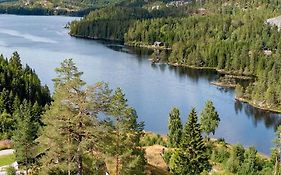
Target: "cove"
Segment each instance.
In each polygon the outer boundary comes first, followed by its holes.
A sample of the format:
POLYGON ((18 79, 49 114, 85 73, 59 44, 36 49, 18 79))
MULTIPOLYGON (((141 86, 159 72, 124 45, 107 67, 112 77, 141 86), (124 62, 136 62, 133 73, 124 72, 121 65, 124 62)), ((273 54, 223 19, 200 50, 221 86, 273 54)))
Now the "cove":
POLYGON ((93 84, 98 81, 108 82, 111 88, 121 87, 125 93, 130 105, 136 109, 140 120, 145 122, 145 130, 156 132, 165 135, 167 131, 168 113, 174 105, 180 109, 182 121, 185 123, 188 113, 195 106, 199 115, 206 100, 212 100, 216 108, 220 115, 221 121, 220 125, 214 137, 219 138, 223 138, 228 142, 233 144, 240 143, 247 147, 253 145, 262 153, 269 154, 273 143, 275 129, 281 122, 281 115, 256 109, 246 104, 234 100, 235 95, 233 89, 225 89, 210 85, 210 82, 218 78, 218 74, 212 71, 195 70, 170 66, 165 64, 156 64, 152 65, 148 58, 151 53, 147 50, 126 47, 118 44, 88 40, 70 37, 67 29, 63 28, 68 22, 77 19, 72 17, 54 16, 26 16, 0 15, 0 52, 8 58, 16 50, 21 56, 23 64, 27 64, 36 70, 43 84, 47 84, 52 92, 53 88, 52 78, 56 76, 54 70, 64 58, 73 58, 80 70, 84 72, 83 79, 89 84, 93 84))

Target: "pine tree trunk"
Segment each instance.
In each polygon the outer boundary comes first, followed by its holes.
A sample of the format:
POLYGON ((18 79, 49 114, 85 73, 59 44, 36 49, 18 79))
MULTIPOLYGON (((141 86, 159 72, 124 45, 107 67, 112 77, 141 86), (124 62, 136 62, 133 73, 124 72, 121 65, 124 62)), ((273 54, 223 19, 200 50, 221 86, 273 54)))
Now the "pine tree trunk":
MULTIPOLYGON (((70 162, 71 160, 70 155, 70 151, 68 147, 68 175, 71 175, 70 168, 70 162)), ((68 135, 68 143, 70 146, 70 139, 68 135)))
MULTIPOLYGON (((119 134, 119 130, 117 130, 117 134, 116 147, 117 154, 116 155, 116 175, 119 175, 119 141, 120 137, 119 134)), ((117 123, 119 120, 120 119, 117 119, 117 123)))
POLYGON ((78 163, 78 173, 76 174, 81 175, 83 174, 82 158, 82 157, 80 148, 78 148, 78 161, 77 159, 78 163))
POLYGON ((119 155, 117 155, 116 158, 116 175, 119 175, 119 155))
POLYGON ((27 146, 25 144, 25 156, 26 170, 26 175, 28 175, 28 163, 27 150, 27 146))
MULTIPOLYGON (((79 145, 78 147, 78 151, 77 149, 78 155, 77 159, 78 167, 78 175, 82 175, 83 173, 83 165, 82 160, 83 162, 82 157, 82 151, 79 145)), ((78 143, 81 143, 82 141, 82 135, 79 135, 79 139, 78 143)), ((80 121, 79 126, 79 128, 82 128, 82 124, 80 121)))
POLYGON ((274 175, 280 175, 279 171, 280 165, 280 157, 279 152, 277 156, 276 155, 275 169, 274 175))
MULTIPOLYGON (((68 156, 67 154, 68 158, 68 175, 71 175, 70 166, 71 159, 70 150, 68 146, 68 156)), ((69 126, 70 120, 68 116, 68 145, 70 145, 70 130, 69 126)))

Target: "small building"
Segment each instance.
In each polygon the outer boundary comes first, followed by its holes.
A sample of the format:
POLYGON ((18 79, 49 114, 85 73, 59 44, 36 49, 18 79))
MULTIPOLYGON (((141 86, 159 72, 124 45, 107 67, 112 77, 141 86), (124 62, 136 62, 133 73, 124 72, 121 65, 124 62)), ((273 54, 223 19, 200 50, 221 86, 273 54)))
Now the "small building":
POLYGON ((162 47, 166 45, 163 43, 163 42, 155 41, 154 44, 155 47, 162 47))

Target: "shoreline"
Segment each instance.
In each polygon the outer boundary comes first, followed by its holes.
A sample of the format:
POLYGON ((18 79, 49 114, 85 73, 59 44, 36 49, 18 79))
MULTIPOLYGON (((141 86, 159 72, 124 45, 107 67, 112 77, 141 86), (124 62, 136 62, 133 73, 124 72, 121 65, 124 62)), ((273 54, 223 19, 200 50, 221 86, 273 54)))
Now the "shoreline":
POLYGON ((228 76, 229 78, 233 78, 243 80, 253 80, 254 78, 254 76, 252 75, 245 75, 241 74, 243 75, 238 74, 228 71, 225 70, 212 67, 200 67, 188 65, 186 65, 175 63, 166 63, 166 64, 177 67, 187 67, 192 69, 201 70, 211 70, 215 71, 220 74, 228 76))
POLYGON ((126 46, 122 40, 113 39, 105 38, 107 39, 103 38, 93 37, 88 36, 76 35, 68 33, 71 37, 83 39, 89 40, 104 41, 113 42, 121 44, 126 46))
POLYGON ((153 45, 142 44, 138 44, 128 43, 124 42, 125 47, 126 46, 133 47, 144 48, 148 49, 152 49, 155 50, 153 49, 164 50, 171 50, 173 49, 169 47, 161 46, 157 47, 153 45))
MULTIPOLYGON (((230 77, 228 78, 233 78, 243 80, 251 80, 255 79, 255 76, 253 75, 245 75, 228 71, 225 70, 212 67, 200 67, 196 66, 186 65, 175 63, 164 62, 164 64, 165 64, 176 67, 185 67, 197 70, 210 70, 215 71, 220 74, 223 75, 230 77)), ((235 96, 234 100, 237 100, 241 102, 246 103, 255 108, 266 111, 277 113, 281 114, 281 109, 276 109, 264 106, 261 106, 256 104, 250 100, 248 100, 243 98, 239 98, 235 96)), ((70 36, 80 38, 96 40, 100 40, 116 42, 121 42, 120 40, 116 40, 99 38, 89 37, 74 35, 69 34, 70 36)), ((227 84, 219 82, 211 82, 210 84, 215 86, 227 88, 235 88, 236 86, 237 85, 231 84, 227 84)), ((125 46, 152 49, 156 47, 149 47, 145 45, 132 45, 123 42, 124 47, 125 46)))
POLYGON ((266 112, 272 112, 276 113, 281 114, 281 109, 266 107, 268 106, 262 106, 255 103, 251 100, 246 99, 242 97, 239 97, 235 96, 235 100, 239 101, 243 103, 246 103, 255 108, 262 110, 266 112))
POLYGON ((210 85, 221 87, 226 88, 235 88, 236 86, 236 84, 229 84, 221 82, 213 81, 215 82, 210 82, 210 85))

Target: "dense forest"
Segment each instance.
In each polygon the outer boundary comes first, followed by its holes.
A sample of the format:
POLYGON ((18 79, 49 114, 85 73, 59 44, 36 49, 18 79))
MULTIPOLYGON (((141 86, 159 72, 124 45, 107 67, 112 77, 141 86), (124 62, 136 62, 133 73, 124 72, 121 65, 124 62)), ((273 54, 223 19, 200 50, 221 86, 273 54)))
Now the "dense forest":
POLYGON ((82 20, 78 21, 72 21, 71 26, 70 35, 74 35, 74 36, 91 38, 98 39, 116 40, 120 41, 124 41, 124 36, 128 31, 129 29, 136 21, 144 19, 150 19, 168 16, 183 16, 186 12, 186 8, 175 9, 173 8, 166 8, 162 10, 156 11, 149 11, 148 9, 136 7, 127 7, 124 6, 120 7, 110 7, 91 12, 89 15, 85 16, 82 20))
POLYGON ((205 3, 191 3, 178 7, 168 7, 164 6, 157 10, 142 9, 147 15, 139 13, 141 16, 132 15, 130 9, 125 17, 117 10, 108 10, 107 15, 103 15, 103 11, 107 11, 107 9, 96 11, 78 21, 73 22, 70 28, 70 34, 76 36, 82 37, 123 40, 127 45, 142 46, 151 46, 157 41, 164 43, 166 48, 171 48, 171 53, 169 54, 162 50, 161 55, 169 55, 165 60, 167 63, 179 66, 186 66, 206 68, 212 68, 224 73, 241 76, 251 76, 256 81, 245 87, 237 86, 237 98, 241 100, 246 101, 257 107, 279 111, 281 108, 281 96, 279 90, 281 86, 280 71, 280 63, 281 43, 278 39, 281 35, 277 27, 267 24, 266 20, 281 14, 278 1, 227 1, 221 2, 209 1, 205 3), (168 13, 169 9, 175 12, 179 12, 178 14, 168 13))
POLYGON ((34 116, 31 120, 37 124, 35 125, 41 125, 40 116, 45 106, 51 102, 50 92, 47 86, 42 86, 40 81, 35 71, 31 69, 28 65, 22 66, 19 55, 15 52, 10 59, 5 59, 2 54, 0 57, 0 113, 1 111, 0 120, 1 125, 0 130, 0 139, 10 139, 14 131, 18 125, 17 120, 21 120, 18 117, 19 111, 21 104, 24 104, 32 107, 32 112, 34 116))

